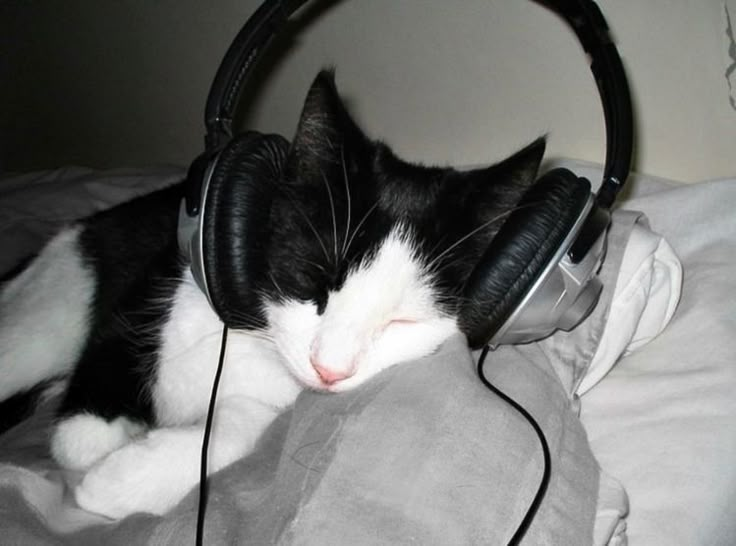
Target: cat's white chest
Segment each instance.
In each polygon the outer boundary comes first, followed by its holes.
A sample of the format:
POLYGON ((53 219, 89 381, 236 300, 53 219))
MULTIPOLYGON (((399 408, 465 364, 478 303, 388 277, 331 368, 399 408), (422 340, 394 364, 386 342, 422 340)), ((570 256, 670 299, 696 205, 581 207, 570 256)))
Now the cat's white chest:
MULTIPOLYGON (((206 415, 219 357, 223 325, 188 272, 177 290, 168 318, 161 332, 162 339, 156 374, 152 387, 153 403, 157 421, 162 426, 186 425, 202 421, 206 415)), ((255 333, 229 330, 225 358, 217 399, 239 396, 247 397, 278 410, 284 409, 293 403, 302 388, 284 366, 272 342, 255 333)))

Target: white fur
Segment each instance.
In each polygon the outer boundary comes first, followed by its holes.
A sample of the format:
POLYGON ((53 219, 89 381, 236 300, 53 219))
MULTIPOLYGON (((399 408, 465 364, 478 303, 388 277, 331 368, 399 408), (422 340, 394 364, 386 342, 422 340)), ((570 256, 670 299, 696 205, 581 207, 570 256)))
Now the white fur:
MULTIPOLYGON (((157 421, 165 427, 151 431, 106 457, 90 470, 75 491, 76 500, 84 509, 114 518, 120 518, 139 510, 160 514, 172 508, 199 480, 199 467, 205 419, 219 355, 222 324, 188 273, 183 283, 178 287, 162 337, 163 341, 157 374, 153 387, 153 399, 157 421)), ((215 472, 248 453, 266 428, 280 412, 293 403, 301 387, 283 365, 272 343, 258 334, 230 330, 219 391, 209 452, 209 472, 215 472)))
MULTIPOLYGON (((192 424, 206 414, 220 349, 222 324, 188 272, 184 282, 178 287, 171 312, 162 334, 163 342, 153 396, 157 420, 166 425, 192 424)), ((282 409, 292 404, 301 388, 282 366, 280 357, 269 339, 257 333, 231 330, 228 335, 227 349, 218 397, 221 401, 230 396, 248 396, 277 409, 282 409)))
MULTIPOLYGON (((215 414, 209 454, 209 471, 214 472, 248 453, 273 419, 293 402, 303 387, 334 392, 346 390, 361 384, 389 366, 428 355, 458 329, 454 319, 438 311, 430 281, 412 245, 409 231, 398 227, 386 238, 373 260, 361 264, 350 273, 341 290, 329 294, 324 314, 318 315, 314 304, 290 300, 265 306, 270 327, 267 332, 230 331, 215 414), (345 379, 326 382, 312 365, 316 364, 345 379)), ((189 273, 176 291, 168 320, 162 331, 163 342, 152 390, 156 418, 162 427, 144 433, 128 420, 106 422, 96 417, 81 415, 64 420, 57 427, 52 444, 55 458, 69 468, 90 468, 74 491, 78 504, 87 510, 117 519, 138 511, 161 514, 172 508, 198 481, 204 422, 219 355, 222 325, 189 273)))
POLYGON ((95 288, 94 272, 85 264, 78 247, 79 227, 72 227, 61 232, 49 242, 28 268, 4 287, 0 293, 0 367, 2 374, 0 385, 0 401, 41 381, 68 372, 79 357, 88 333, 90 308, 95 288))
MULTIPOLYGON (((121 518, 139 511, 161 514, 172 508, 198 483, 203 428, 200 424, 187 427, 163 428, 152 430, 139 440, 134 441, 107 456, 87 473, 75 491, 75 498, 82 508, 113 518, 121 518)), ((215 472, 247 453, 265 428, 277 415, 277 411, 245 398, 233 397, 220 401, 215 415, 209 454, 208 471, 215 472)))
POLYGON ((109 422, 100 417, 89 414, 79 414, 60 421, 55 428, 51 440, 51 452, 56 461, 65 468, 76 470, 86 470, 105 456, 129 443, 133 437, 137 436, 144 430, 143 426, 124 417, 119 417, 109 422))
POLYGON ((394 364, 423 357, 431 353, 446 339, 458 330, 455 319, 440 312, 436 305, 432 287, 411 243, 411 233, 400 225, 392 231, 382 244, 374 259, 352 271, 339 291, 331 293, 324 313, 320 316, 313 304, 291 300, 266 306, 272 335, 280 353, 284 355, 287 366, 301 383, 315 389, 337 392, 353 388, 394 364), (313 362, 348 378, 326 385, 312 366, 313 362))

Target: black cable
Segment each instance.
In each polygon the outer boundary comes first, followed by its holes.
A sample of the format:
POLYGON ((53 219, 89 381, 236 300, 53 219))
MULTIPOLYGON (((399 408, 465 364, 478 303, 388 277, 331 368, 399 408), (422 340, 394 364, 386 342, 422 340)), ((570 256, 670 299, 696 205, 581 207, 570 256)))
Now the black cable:
MULTIPOLYGON (((483 372, 483 365, 490 348, 486 346, 482 351, 477 364, 477 372, 480 379, 485 386, 511 406, 528 421, 537 435, 542 447, 544 463, 543 474, 535 496, 519 526, 509 541, 509 546, 518 544, 526 532, 539 507, 548 487, 550 477, 551 459, 548 444, 541 428, 533 417, 519 404, 488 381, 483 372)), ((208 449, 217 394, 223 366, 227 341, 228 326, 223 326, 219 359, 213 383, 204 431, 201 455, 199 493, 195 546, 202 546, 208 489, 207 470, 208 449)))
POLYGON ((542 447, 544 462, 543 474, 535 496, 519 526, 509 542, 509 546, 518 544, 526 532, 537 512, 542 499, 544 496, 548 487, 550 478, 551 460, 548 444, 541 428, 531 414, 519 404, 501 391, 487 380, 483 373, 483 364, 490 348, 489 346, 485 346, 482 351, 477 364, 477 372, 480 379, 486 387, 501 398, 510 405, 529 422, 537 435, 542 447))
POLYGON ((222 371, 227 341, 227 334, 228 330, 227 325, 223 326, 221 341, 219 360, 212 387, 209 406, 204 431, 201 455, 198 508, 196 534, 196 546, 202 546, 207 497, 207 464, 208 450, 217 392, 222 371))
MULTIPOLYGON (((519 526, 510 540, 509 545, 516 545, 523 537, 537 512, 548 486, 550 477, 551 459, 548 444, 541 428, 533 417, 519 404, 488 381, 483 373, 483 365, 490 348, 486 346, 482 351, 477 364, 477 372, 480 379, 485 386, 511 406, 528 421, 537 435, 542 447, 544 462, 543 474, 535 496, 519 526)), ((204 431, 201 455, 199 493, 196 533, 196 546, 202 546, 208 489, 207 470, 208 449, 217 394, 223 366, 227 341, 227 326, 223 326, 219 359, 213 383, 204 431)))

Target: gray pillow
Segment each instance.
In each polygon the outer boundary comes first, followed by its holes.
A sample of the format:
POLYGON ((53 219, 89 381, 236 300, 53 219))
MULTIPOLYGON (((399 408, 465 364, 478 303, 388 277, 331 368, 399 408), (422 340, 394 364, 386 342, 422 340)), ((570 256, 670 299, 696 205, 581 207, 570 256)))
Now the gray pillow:
MULTIPOLYGON (((506 544, 518 527, 539 487, 543 469, 541 445, 529 423, 505 402, 485 388, 476 376, 474 358, 460 336, 447 341, 434 355, 389 369, 357 391, 336 395, 304 392, 293 409, 276 420, 252 455, 219 472, 212 480, 206 530, 206 544, 506 544)), ((578 417, 578 407, 572 392, 587 368, 604 325, 620 261, 635 215, 622 215, 613 226, 607 260, 602 271, 606 286, 600 305, 574 333, 559 333, 540 343, 498 349, 487 357, 485 376, 532 414, 543 430, 551 452, 551 475, 548 490, 522 543, 527 545, 592 544, 600 472, 578 417)), ((192 542, 198 501, 194 490, 173 512, 163 517, 136 515, 118 523, 90 527, 63 537, 72 544, 179 544, 192 542)), ((0 515, 0 524, 9 539, 33 536, 38 544, 51 544, 61 538, 35 508, 19 500, 17 488, 0 488, 0 503, 14 508, 0 515)), ((0 461, 7 459, 0 447, 0 461)))

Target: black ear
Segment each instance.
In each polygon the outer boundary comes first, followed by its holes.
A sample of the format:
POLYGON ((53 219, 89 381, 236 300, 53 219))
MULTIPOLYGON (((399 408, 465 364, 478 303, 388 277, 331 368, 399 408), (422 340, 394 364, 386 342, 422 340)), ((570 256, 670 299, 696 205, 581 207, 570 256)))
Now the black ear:
POLYGON ((528 188, 536 180, 541 162, 546 148, 546 141, 544 137, 540 137, 502 162, 496 165, 496 168, 504 170, 517 184, 528 188))
POLYGON ((317 76, 309 89, 293 141, 290 160, 297 163, 301 172, 312 172, 324 162, 336 161, 340 160, 341 147, 352 143, 355 139, 364 140, 362 133, 346 110, 335 85, 335 73, 330 70, 322 70, 317 76))
POLYGON ((466 177, 474 187, 475 198, 483 202, 491 199, 494 209, 501 210, 515 206, 521 198, 537 179, 540 164, 544 155, 546 144, 545 138, 541 137, 536 140, 511 156, 493 166, 475 170, 466 173, 466 177))
POLYGON ((330 70, 322 70, 314 80, 307 95, 288 158, 286 170, 302 179, 309 179, 317 176, 321 177, 336 165, 341 165, 346 156, 360 151, 369 145, 369 141, 348 113, 335 85, 334 72, 330 70))

